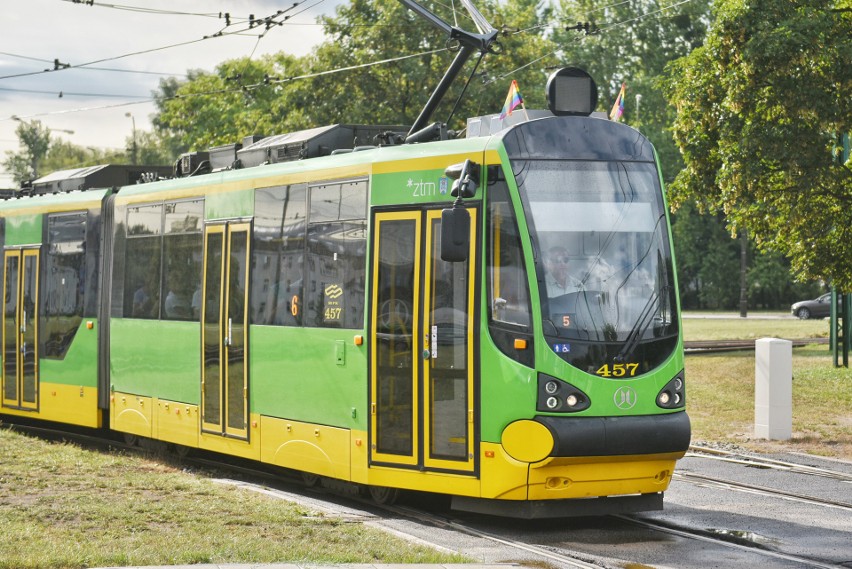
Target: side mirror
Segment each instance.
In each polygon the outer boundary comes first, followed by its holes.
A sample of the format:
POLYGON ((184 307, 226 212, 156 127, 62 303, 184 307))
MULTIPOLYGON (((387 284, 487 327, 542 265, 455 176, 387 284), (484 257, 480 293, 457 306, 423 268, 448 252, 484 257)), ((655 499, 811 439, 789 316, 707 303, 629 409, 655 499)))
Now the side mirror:
POLYGON ((459 207, 442 210, 441 235, 441 259, 448 262, 462 262, 467 260, 470 244, 470 214, 466 209, 459 207))
POLYGON ((461 163, 455 164, 450 166, 445 169, 445 175, 454 181, 451 190, 451 196, 458 198, 471 198, 475 196, 480 181, 481 169, 480 165, 468 159, 461 163))

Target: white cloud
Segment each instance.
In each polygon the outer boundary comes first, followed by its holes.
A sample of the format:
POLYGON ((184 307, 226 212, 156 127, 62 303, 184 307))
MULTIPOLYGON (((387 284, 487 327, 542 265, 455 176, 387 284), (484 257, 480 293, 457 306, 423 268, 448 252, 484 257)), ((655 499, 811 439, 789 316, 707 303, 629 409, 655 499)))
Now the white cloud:
MULTIPOLYGON (((266 0, 127 0, 115 5, 140 6, 149 9, 210 14, 216 17, 153 14, 75 3, 65 0, 30 0, 17 3, 0 18, 0 35, 3 39, 0 56, 0 156, 5 157, 5 150, 18 150, 15 130, 18 123, 10 117, 36 118, 60 136, 78 145, 122 149, 131 133, 133 121, 139 130, 149 130, 153 104, 138 102, 157 88, 162 73, 181 75, 188 69, 212 69, 222 60, 281 51, 302 56, 323 39, 321 27, 314 24, 319 13, 331 14, 340 0, 308 0, 291 9, 293 4, 266 0), (44 73, 43 69, 53 69, 55 59, 72 66, 201 39, 215 34, 226 26, 217 14, 229 12, 233 19, 272 16, 279 8, 295 15, 283 26, 275 26, 258 42, 259 28, 235 36, 212 38, 187 45, 98 63, 92 66, 148 72, 152 74, 123 73, 74 68, 44 73), (74 93, 112 95, 99 97, 81 96, 74 93), (33 72, 37 74, 19 77, 6 76, 33 72)), ((0 188, 12 186, 10 177, 0 169, 0 188)))

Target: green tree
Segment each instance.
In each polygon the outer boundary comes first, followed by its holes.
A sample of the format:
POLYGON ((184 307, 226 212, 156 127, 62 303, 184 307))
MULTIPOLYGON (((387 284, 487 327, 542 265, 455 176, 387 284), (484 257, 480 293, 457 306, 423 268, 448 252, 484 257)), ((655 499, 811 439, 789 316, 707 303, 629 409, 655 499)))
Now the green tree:
POLYGON ((777 252, 761 253, 754 251, 753 261, 748 271, 748 292, 749 306, 754 308, 773 309, 788 309, 792 303, 800 300, 817 297, 823 290, 818 283, 813 282, 803 283, 794 282, 791 277, 789 260, 777 252))
MULTIPOLYGON (((128 164, 130 160, 125 150, 119 150, 80 146, 58 137, 51 136, 50 130, 38 121, 21 123, 16 130, 22 150, 18 152, 7 151, 3 165, 13 176, 14 181, 18 184, 35 179, 56 171, 105 164, 128 164)), ((161 141, 152 133, 140 131, 136 133, 139 155, 139 163, 145 165, 158 165, 169 164, 174 161, 163 147, 161 141)))
POLYGON ((288 107, 285 87, 266 83, 266 78, 299 71, 297 58, 282 54, 255 59, 244 58, 226 61, 218 65, 214 73, 192 71, 185 82, 171 78, 160 82, 160 90, 155 96, 158 112, 152 122, 165 147, 173 151, 175 155, 188 150, 203 150, 209 147, 238 141, 246 135, 280 133, 279 125, 284 121, 288 107))
MULTIPOLYGON (((298 58, 282 54, 255 59, 242 59, 223 62, 213 73, 191 72, 187 81, 163 80, 156 97, 158 109, 153 125, 166 146, 182 152, 235 141, 252 134, 273 134, 337 123, 393 124, 410 125, 419 114, 455 54, 448 46, 448 38, 395 0, 354 0, 337 8, 336 15, 322 18, 328 39, 307 56, 298 58)), ((524 91, 527 107, 544 107, 544 77, 540 69, 557 61, 554 55, 526 68, 521 66, 556 51, 553 42, 543 36, 541 31, 550 14, 534 0, 511 0, 506 3, 491 2, 479 8, 494 25, 530 32, 502 34, 500 38, 501 52, 486 55, 453 116, 449 129, 462 130, 468 116, 500 112, 512 77, 531 89, 524 91)), ((445 122, 474 68, 475 54, 432 118, 445 122)), ((430 9, 464 29, 476 31, 464 12, 454 15, 446 5, 434 5, 430 9)))
POLYGON ((739 280, 733 276, 739 274, 739 245, 726 230, 724 220, 721 215, 700 214, 692 204, 687 204, 673 216, 672 233, 677 265, 678 280, 682 307, 686 309, 712 308, 717 309, 734 309, 739 296, 739 280))
POLYGON ((128 163, 124 150, 104 149, 100 148, 79 146, 62 139, 52 138, 42 168, 44 174, 56 171, 111 163, 115 164, 128 163))
MULTIPOLYGON (((443 49, 449 44, 446 35, 406 8, 397 0, 352 0, 350 4, 339 6, 335 16, 323 19, 330 40, 317 49, 311 62, 313 70, 334 69, 397 58, 420 53, 424 55, 387 64, 358 69, 341 76, 323 76, 297 87, 303 91, 324 93, 310 109, 315 113, 311 120, 319 124, 349 121, 375 123, 411 124, 419 114, 455 55, 454 50, 443 49)), ((484 57, 448 125, 450 129, 463 130, 467 117, 500 112, 512 78, 521 85, 527 108, 544 107, 544 76, 541 69, 558 61, 553 54, 528 67, 524 65, 556 51, 556 46, 542 34, 543 27, 550 17, 550 11, 540 6, 537 0, 510 0, 504 3, 490 2, 479 4, 478 8, 495 27, 505 31, 497 38, 500 46, 484 57)), ((432 121, 447 121, 474 68, 478 54, 474 54, 432 117, 432 121)), ((477 31, 466 12, 451 13, 446 4, 435 3, 428 8, 448 22, 458 22, 457 27, 470 31, 477 31)))
POLYGON ((16 132, 21 148, 20 152, 6 151, 6 158, 2 163, 5 169, 12 174, 13 180, 17 184, 40 177, 44 170, 42 164, 47 155, 51 140, 50 129, 37 120, 31 121, 21 121, 17 127, 16 132))
POLYGON ((794 3, 787 0, 721 0, 715 4, 715 21, 703 46, 669 66, 665 92, 678 111, 673 133, 687 165, 669 189, 674 207, 693 201, 703 210, 724 212, 731 227, 744 227, 761 250, 775 248, 789 257, 794 272, 804 280, 824 279, 845 290, 852 290, 852 173, 849 163, 841 164, 837 151, 839 133, 852 131, 852 4, 849 0, 804 0, 794 3))
POLYGON ((710 0, 697 0, 667 8, 655 0, 632 0, 617 3, 606 0, 561 0, 557 14, 560 24, 553 34, 562 51, 563 60, 583 68, 596 79, 599 89, 599 110, 610 112, 622 83, 626 83, 626 101, 623 121, 638 129, 653 142, 659 154, 664 175, 670 181, 682 167, 681 157, 670 132, 675 118, 674 108, 667 104, 660 84, 667 64, 688 54, 703 43, 709 20, 710 0), (593 24, 591 35, 573 28, 577 22, 593 24))

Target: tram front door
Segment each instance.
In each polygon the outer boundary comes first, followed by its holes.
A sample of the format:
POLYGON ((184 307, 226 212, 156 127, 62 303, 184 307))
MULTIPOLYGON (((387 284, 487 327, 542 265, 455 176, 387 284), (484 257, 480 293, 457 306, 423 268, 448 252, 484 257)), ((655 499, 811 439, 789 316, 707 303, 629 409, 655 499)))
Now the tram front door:
POLYGON ((4 309, 2 315, 3 356, 2 379, 2 407, 36 410, 38 406, 38 292, 39 249, 11 249, 4 252, 4 309))
POLYGON ((473 353, 474 275, 476 211, 471 209, 471 246, 468 261, 451 263, 440 258, 441 210, 376 213, 375 224, 371 326, 370 439, 372 464, 447 471, 472 472, 474 468, 474 384, 473 353))
POLYGON ((201 374, 202 432, 242 439, 248 439, 248 375, 247 370, 248 324, 248 308, 247 304, 249 263, 250 224, 246 223, 209 224, 205 229, 204 246, 204 263, 201 320, 203 359, 201 374))

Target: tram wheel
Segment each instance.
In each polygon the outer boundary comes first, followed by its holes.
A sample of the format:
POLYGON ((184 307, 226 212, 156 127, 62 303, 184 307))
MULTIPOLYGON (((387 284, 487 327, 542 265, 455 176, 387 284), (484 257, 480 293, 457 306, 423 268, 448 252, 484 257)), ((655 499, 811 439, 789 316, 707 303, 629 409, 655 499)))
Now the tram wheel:
POLYGON ((137 446, 139 443, 139 438, 137 435, 130 433, 124 433, 123 436, 124 442, 129 446, 137 446))
POLYGON ((399 489, 379 486, 369 486, 368 489, 370 496, 375 503, 386 506, 393 505, 398 500, 400 493, 399 489))

